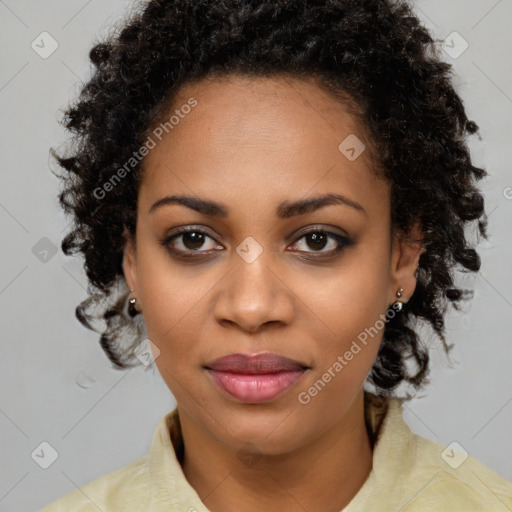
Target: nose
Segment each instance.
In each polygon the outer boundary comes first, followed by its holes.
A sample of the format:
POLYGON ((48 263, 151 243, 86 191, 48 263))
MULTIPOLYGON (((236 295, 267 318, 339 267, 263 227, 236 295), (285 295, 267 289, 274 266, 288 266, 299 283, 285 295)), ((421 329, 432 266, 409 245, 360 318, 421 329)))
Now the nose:
POLYGON ((214 315, 217 322, 224 326, 235 326, 246 332, 254 333, 267 328, 273 324, 283 326, 291 323, 294 315, 294 295, 289 284, 285 283, 276 267, 272 268, 272 258, 266 258, 265 251, 254 261, 248 263, 234 253, 232 268, 219 284, 219 291, 215 298, 214 315))

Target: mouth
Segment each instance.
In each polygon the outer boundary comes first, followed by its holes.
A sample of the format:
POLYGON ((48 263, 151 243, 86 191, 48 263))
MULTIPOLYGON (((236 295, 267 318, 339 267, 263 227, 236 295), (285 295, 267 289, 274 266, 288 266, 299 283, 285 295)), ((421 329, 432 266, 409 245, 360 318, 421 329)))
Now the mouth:
POLYGON ((214 382, 224 394, 240 402, 247 403, 260 403, 269 401, 279 396, 291 387, 310 367, 300 362, 274 354, 266 353, 259 354, 232 354, 216 360, 204 366, 214 382))

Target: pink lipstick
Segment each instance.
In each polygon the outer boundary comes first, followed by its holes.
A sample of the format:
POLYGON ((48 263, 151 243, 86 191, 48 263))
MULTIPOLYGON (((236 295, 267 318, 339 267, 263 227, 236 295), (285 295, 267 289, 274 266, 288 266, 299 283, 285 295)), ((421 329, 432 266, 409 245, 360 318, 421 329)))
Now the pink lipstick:
POLYGON ((246 403, 260 403, 272 400, 281 394, 298 380, 309 367, 300 362, 271 353, 249 354, 236 353, 215 360, 205 366, 215 383, 224 393, 237 400, 246 403))

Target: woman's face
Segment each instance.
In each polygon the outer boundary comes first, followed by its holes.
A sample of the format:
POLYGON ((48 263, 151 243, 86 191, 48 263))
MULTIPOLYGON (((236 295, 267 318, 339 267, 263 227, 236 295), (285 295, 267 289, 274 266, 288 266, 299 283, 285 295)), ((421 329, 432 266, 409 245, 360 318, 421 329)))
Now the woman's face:
POLYGON ((390 186, 373 175, 361 128, 343 106, 311 82, 274 78, 246 79, 232 77, 186 85, 175 100, 168 124, 152 131, 154 146, 147 155, 139 194, 136 251, 127 243, 123 269, 144 316, 149 339, 156 347, 156 365, 178 403, 181 414, 225 445, 238 449, 248 442, 262 453, 285 453, 309 443, 340 423, 354 403, 375 360, 382 337, 385 315, 401 286, 405 302, 414 291, 418 248, 390 239, 390 186), (253 362, 238 357, 213 371, 214 361, 232 354, 253 355, 268 353, 294 360, 299 366, 286 367, 281 361, 253 362), (173 196, 187 196, 189 206, 161 199, 173 196), (328 195, 346 199, 310 202, 328 195), (178 234, 183 227, 192 228, 192 233, 178 234))

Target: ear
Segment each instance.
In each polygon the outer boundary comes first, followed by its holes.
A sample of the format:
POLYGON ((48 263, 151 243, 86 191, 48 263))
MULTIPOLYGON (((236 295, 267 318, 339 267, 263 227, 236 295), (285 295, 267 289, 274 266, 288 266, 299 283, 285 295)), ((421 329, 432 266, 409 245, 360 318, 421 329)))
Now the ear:
POLYGON ((401 288, 403 289, 402 296, 399 300, 406 303, 414 293, 417 281, 415 273, 418 266, 420 255, 426 250, 423 244, 423 235, 417 223, 406 233, 395 233, 392 245, 391 270, 392 278, 390 294, 387 303, 391 304, 397 300, 396 292, 401 288))
POLYGON ((130 289, 137 291, 137 271, 136 256, 135 252, 134 243, 131 236, 128 232, 127 228, 125 226, 124 230, 123 235, 125 239, 125 244, 122 265, 124 275, 127 283, 130 289))

